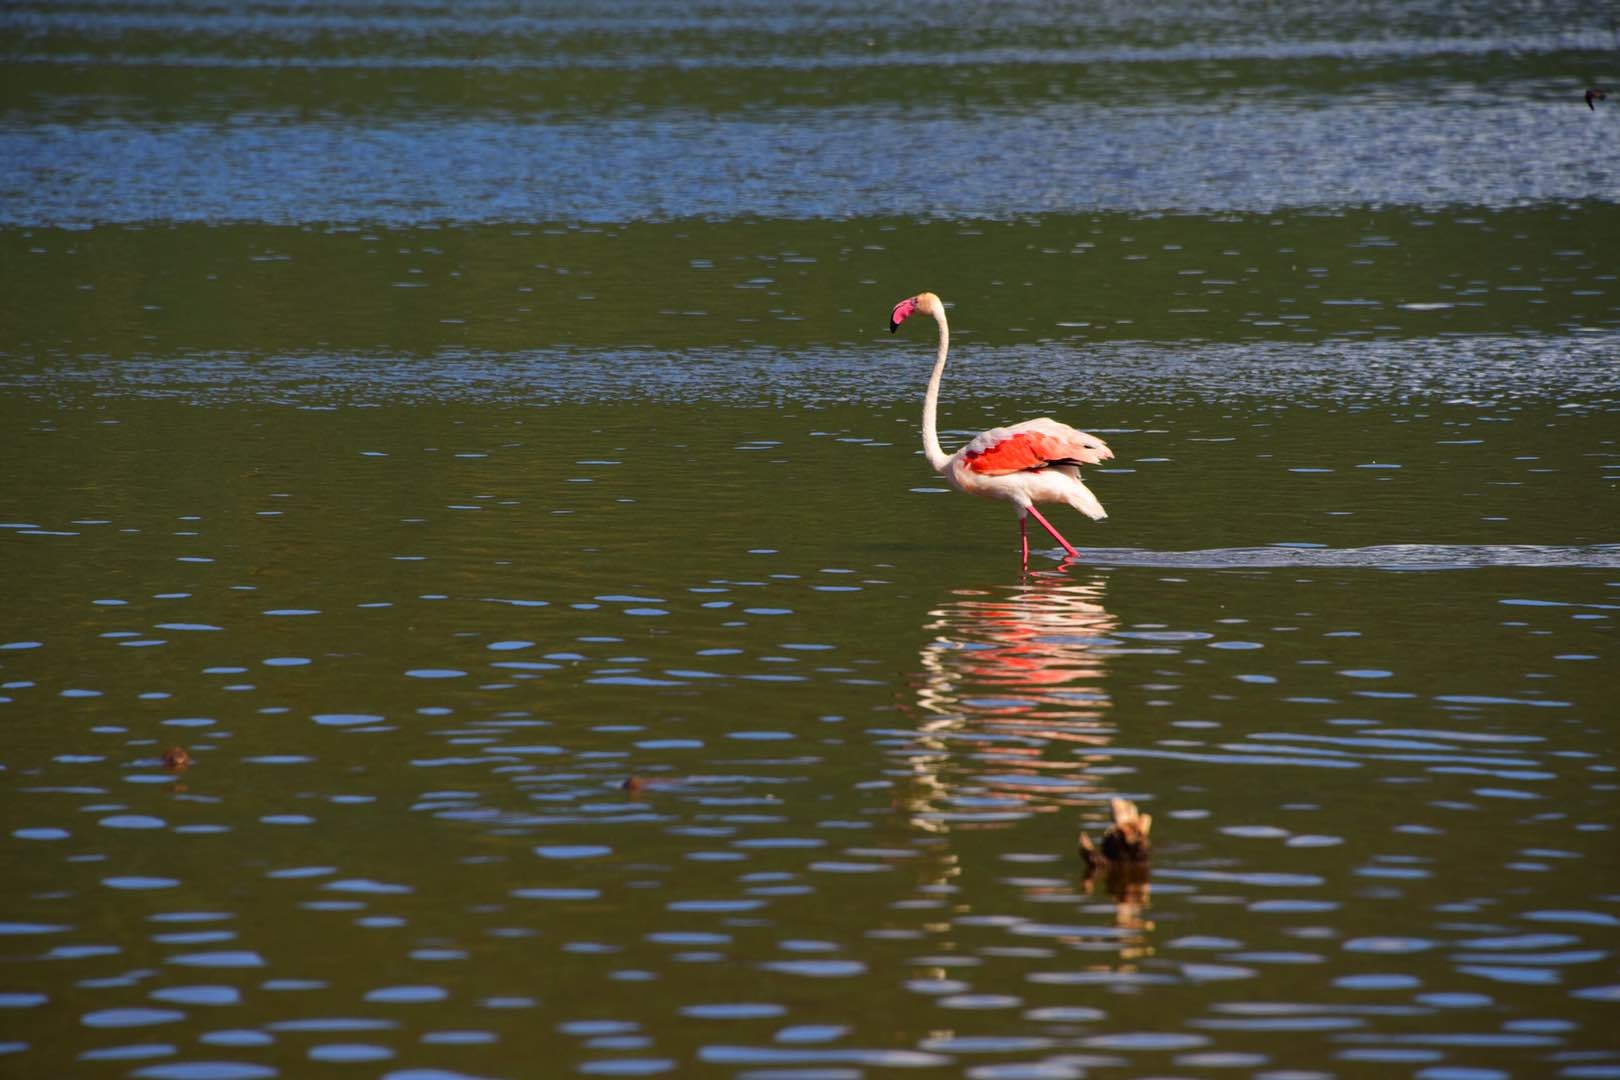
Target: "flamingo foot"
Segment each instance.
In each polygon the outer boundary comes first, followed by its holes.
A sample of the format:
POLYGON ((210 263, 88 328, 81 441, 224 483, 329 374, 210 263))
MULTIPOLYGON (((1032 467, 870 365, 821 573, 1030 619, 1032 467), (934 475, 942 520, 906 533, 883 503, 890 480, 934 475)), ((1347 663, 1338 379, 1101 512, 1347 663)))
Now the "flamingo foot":
POLYGON ((1081 553, 1061 535, 1033 505, 1027 508, 1029 513, 1034 516, 1036 520, 1064 549, 1070 557, 1078 559, 1081 553))

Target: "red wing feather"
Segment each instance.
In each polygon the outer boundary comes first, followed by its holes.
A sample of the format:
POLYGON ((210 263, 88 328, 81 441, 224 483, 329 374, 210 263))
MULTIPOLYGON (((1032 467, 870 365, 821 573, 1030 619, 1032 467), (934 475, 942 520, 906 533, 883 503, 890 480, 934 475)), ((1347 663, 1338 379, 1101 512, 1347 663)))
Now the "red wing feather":
MULTIPOLYGON (((1094 446, 1039 431, 1008 432, 1005 437, 981 446, 970 445, 962 455, 967 465, 973 472, 988 475, 1000 475, 1047 467, 1054 464, 1092 462, 1111 456, 1099 439, 1094 446)), ((987 432, 974 442, 996 433, 987 432)))
POLYGON ((1052 459, 1046 455, 1047 447, 1041 444, 1051 441, 1035 435, 1018 434, 976 450, 969 448, 963 456, 969 468, 976 473, 995 475, 1017 472, 1047 466, 1052 459))

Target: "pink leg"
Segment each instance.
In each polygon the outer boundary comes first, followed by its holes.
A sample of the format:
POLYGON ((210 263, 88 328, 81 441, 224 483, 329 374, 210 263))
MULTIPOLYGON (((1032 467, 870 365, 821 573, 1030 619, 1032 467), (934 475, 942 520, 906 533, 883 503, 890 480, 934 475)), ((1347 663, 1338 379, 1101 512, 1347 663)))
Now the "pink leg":
POLYGON ((1022 558, 1022 564, 1023 568, 1027 569, 1029 550, 1027 531, 1027 520, 1025 514, 1019 513, 1019 520, 1021 536, 1022 558))
POLYGON ((1080 554, 1044 517, 1034 506, 1030 506, 1027 511, 1033 515, 1039 524, 1059 542, 1070 557, 1079 558, 1080 554))

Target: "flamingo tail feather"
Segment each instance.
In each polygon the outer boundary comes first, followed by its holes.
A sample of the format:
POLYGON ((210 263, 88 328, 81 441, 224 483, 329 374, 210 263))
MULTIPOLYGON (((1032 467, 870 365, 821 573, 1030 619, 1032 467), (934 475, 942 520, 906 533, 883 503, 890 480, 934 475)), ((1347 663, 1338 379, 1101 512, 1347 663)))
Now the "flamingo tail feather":
POLYGON ((1072 490, 1068 500, 1068 504, 1092 520, 1103 520, 1108 516, 1103 506, 1091 490, 1082 482, 1076 479, 1072 486, 1072 490))

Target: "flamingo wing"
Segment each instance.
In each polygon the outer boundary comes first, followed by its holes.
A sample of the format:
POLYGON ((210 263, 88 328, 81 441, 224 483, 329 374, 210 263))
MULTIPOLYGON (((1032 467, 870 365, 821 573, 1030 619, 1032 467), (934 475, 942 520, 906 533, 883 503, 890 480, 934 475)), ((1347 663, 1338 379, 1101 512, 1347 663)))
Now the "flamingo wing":
POLYGON ((960 456, 970 470, 981 475, 1002 475, 1063 465, 1074 466, 1097 463, 1113 458, 1113 453, 1102 439, 1048 418, 1039 418, 1003 428, 994 428, 981 433, 961 449, 960 456))

